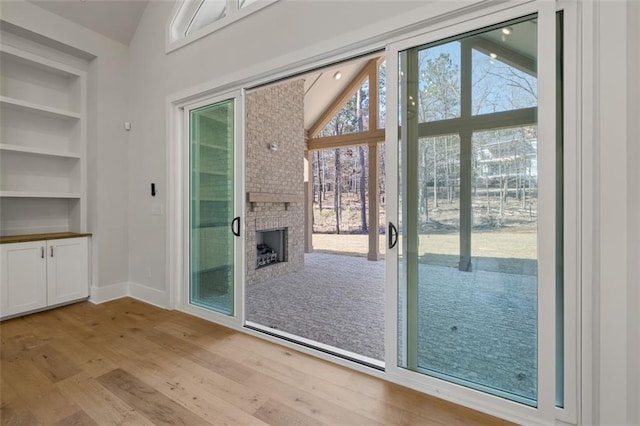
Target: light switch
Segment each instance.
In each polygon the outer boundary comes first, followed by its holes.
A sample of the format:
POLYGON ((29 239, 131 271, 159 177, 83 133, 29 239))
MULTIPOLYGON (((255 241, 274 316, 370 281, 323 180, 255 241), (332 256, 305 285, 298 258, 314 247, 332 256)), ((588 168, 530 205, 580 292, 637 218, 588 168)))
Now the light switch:
POLYGON ((161 204, 152 204, 152 206, 151 211, 152 215, 163 215, 163 205, 161 204))

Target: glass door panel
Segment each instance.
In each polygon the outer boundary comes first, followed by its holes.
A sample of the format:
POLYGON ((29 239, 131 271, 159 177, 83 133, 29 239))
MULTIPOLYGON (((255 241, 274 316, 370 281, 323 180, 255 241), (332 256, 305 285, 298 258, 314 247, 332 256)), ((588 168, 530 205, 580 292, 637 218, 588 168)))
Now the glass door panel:
POLYGON ((399 258, 399 337, 399 366, 533 406, 537 406, 538 272, 537 231, 538 162, 537 141, 537 16, 529 16, 441 42, 408 49, 399 53, 399 120, 401 129, 400 158, 400 216, 402 249, 399 258))
POLYGON ((189 298, 191 304, 229 315, 234 315, 234 255, 235 233, 239 233, 234 215, 234 128, 235 124, 234 99, 221 102, 190 111, 190 294, 189 298))

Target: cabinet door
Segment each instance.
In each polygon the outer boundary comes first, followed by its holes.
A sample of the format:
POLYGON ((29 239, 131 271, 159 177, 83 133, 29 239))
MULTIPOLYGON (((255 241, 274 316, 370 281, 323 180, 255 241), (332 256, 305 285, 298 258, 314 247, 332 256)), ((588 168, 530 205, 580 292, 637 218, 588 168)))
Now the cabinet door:
POLYGON ((44 240, 36 242, 3 244, 0 246, 1 256, 0 291, 0 318, 46 307, 47 303, 47 275, 46 244, 44 240))
POLYGON ((88 238, 72 238, 48 241, 46 257, 47 257, 47 281, 48 305, 51 306, 88 297, 88 282, 89 278, 88 269, 88 238))

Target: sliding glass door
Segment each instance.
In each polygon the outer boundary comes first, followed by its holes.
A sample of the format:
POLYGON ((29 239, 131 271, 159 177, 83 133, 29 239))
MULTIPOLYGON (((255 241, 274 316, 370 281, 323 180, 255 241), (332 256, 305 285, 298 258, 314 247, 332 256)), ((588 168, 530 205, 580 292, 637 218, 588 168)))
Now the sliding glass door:
POLYGON ((207 309, 234 316, 235 250, 236 239, 240 234, 240 219, 235 216, 234 175, 234 151, 236 136, 236 113, 235 98, 189 110, 189 158, 190 172, 189 191, 190 195, 189 230, 189 262, 190 266, 189 303, 207 309))
MULTIPOLYGON (((415 374, 435 379, 433 386, 453 384, 543 410, 549 417, 564 404, 564 333, 563 206, 562 55, 563 14, 550 3, 542 14, 535 7, 514 19, 493 20, 485 16, 477 30, 466 23, 457 35, 441 30, 442 37, 425 36, 397 43, 391 50, 397 112, 388 120, 397 123, 397 170, 389 169, 388 174, 398 178, 388 184, 397 186, 397 203, 389 209, 389 269, 397 278, 397 349, 397 375, 415 378, 415 374), (556 399, 539 398, 555 392, 556 399)), ((395 138, 394 132, 386 132, 389 139, 395 138)))

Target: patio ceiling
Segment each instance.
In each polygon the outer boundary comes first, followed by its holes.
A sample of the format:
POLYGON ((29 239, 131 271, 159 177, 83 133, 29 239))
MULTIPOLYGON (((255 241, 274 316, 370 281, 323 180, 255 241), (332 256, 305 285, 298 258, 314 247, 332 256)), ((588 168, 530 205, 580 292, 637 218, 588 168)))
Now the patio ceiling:
POLYGON ((304 119, 305 129, 309 129, 320 117, 325 110, 363 68, 372 56, 368 56, 345 62, 304 75, 305 85, 304 109, 305 109, 304 119), (338 80, 333 77, 339 71, 342 77, 338 80))

